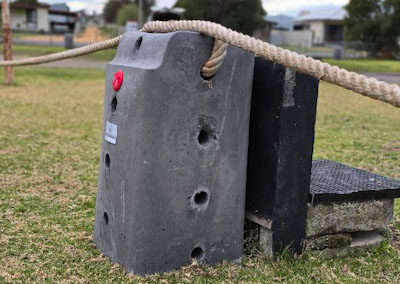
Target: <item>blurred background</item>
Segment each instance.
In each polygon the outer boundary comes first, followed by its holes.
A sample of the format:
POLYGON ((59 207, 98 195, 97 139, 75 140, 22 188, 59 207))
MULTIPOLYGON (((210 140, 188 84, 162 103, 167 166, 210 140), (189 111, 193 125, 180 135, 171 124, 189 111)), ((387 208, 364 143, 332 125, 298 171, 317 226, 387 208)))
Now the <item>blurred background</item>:
MULTIPOLYGON (((284 253, 272 263, 257 252, 254 241, 245 241, 249 248, 241 265, 224 263, 216 267, 193 266, 168 274, 145 279, 126 274, 122 267, 109 262, 93 245, 92 240, 102 135, 105 84, 110 84, 105 75, 107 63, 115 56, 116 49, 110 49, 80 57, 34 66, 0 69, 0 283, 274 283, 400 283, 400 200, 396 201, 394 221, 387 234, 388 238, 381 246, 353 256, 327 260, 311 253, 293 258, 284 253)), ((335 65, 392 83, 400 84, 399 40, 400 36, 400 0, 140 0, 17 0, 9 2, 2 0, 3 7, 10 6, 11 46, 8 25, 3 23, 0 48, 9 51, 9 59, 19 59, 53 53, 114 37, 128 30, 137 30, 148 20, 193 19, 210 20, 283 47, 309 55, 335 65)), ((319 89, 314 151, 314 159, 329 159, 400 180, 400 122, 399 109, 356 94, 337 86, 321 82, 319 89)))
POLYGON ((39 2, 35 0, 16 0, 10 2, 11 26, 14 44, 42 46, 57 46, 74 47, 109 38, 123 33, 128 30, 138 30, 146 21, 157 20, 200 19, 217 22, 231 28, 283 47, 298 51, 317 58, 384 58, 399 59, 400 25, 400 0, 329 0, 325 1, 305 0, 183 0, 105 0, 71 1, 61 2, 57 1, 39 2), (65 35, 70 38, 67 43, 65 35))

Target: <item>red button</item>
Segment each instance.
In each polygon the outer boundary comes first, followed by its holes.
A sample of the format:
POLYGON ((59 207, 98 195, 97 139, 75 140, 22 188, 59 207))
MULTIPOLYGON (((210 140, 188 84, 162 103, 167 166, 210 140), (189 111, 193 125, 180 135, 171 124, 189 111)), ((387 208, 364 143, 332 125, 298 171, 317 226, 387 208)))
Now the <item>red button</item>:
POLYGON ((112 81, 113 88, 116 92, 117 91, 120 89, 123 82, 123 72, 122 70, 118 70, 114 75, 113 82, 112 81))

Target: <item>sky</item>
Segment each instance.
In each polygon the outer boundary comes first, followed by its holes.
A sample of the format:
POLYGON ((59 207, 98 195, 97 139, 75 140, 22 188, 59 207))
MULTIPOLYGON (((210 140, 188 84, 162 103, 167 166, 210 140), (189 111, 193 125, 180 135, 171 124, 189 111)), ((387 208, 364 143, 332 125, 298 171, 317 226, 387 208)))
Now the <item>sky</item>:
MULTIPOLYGON (((294 16, 302 10, 312 10, 322 6, 339 5, 343 5, 347 4, 349 0, 262 0, 264 9, 268 12, 269 15, 281 14, 282 13, 294 16)), ((66 0, 68 5, 73 11, 78 10, 84 9, 91 14, 93 10, 101 14, 104 3, 108 0, 66 0)), ((167 7, 171 7, 177 0, 157 0, 157 6, 167 7)), ((44 2, 55 3, 66 2, 61 0, 41 0, 44 2)))

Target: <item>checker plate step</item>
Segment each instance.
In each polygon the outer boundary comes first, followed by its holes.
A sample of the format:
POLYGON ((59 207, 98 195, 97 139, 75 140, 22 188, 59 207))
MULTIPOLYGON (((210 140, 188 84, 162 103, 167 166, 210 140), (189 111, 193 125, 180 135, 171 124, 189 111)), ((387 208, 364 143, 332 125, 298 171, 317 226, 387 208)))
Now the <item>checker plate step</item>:
POLYGON ((370 200, 377 199, 396 198, 400 197, 400 181, 385 177, 349 166, 327 160, 314 160, 312 164, 312 169, 311 182, 309 196, 310 202, 315 203, 334 202, 338 202, 358 200, 370 200))

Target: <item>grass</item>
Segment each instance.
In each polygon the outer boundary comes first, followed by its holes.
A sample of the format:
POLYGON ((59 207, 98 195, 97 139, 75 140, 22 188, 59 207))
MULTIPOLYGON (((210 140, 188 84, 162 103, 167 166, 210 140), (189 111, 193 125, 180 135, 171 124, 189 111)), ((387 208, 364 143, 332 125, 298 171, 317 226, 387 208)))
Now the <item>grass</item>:
MULTIPOLYGON (((13 47, 13 54, 17 55, 32 56, 38 56, 45 55, 57 52, 65 51, 66 49, 60 46, 41 46, 33 45, 17 44, 13 44, 12 49, 13 47)), ((108 49, 84 56, 92 59, 110 61, 115 56, 116 50, 114 49, 108 49)), ((0 43, 0 50, 3 50, 3 45, 0 43)))
POLYGON ((16 31, 12 31, 12 38, 15 39, 20 39, 18 38, 29 36, 29 37, 36 36, 40 36, 42 35, 35 32, 30 32, 16 31))
MULTIPOLYGON (((393 60, 371 59, 367 58, 363 59, 349 59, 337 60, 330 58, 323 58, 324 62, 346 69, 350 71, 359 72, 396 73, 400 73, 400 60, 393 60)), ((302 54, 309 53, 324 53, 333 54, 333 47, 320 47, 304 48, 285 45, 279 46, 302 54)))
MULTIPOLYGON (((120 266, 112 264, 94 248, 91 238, 93 229, 102 120, 104 85, 104 72, 95 70, 81 70, 39 67, 16 68, 17 85, 12 87, 0 86, 0 214, 0 283, 233 283, 400 283, 400 203, 396 204, 395 222, 389 240, 380 247, 342 259, 324 260, 308 253, 296 258, 284 254, 274 263, 257 253, 253 256, 246 256, 241 266, 225 263, 213 268, 201 265, 193 265, 175 272, 143 278, 132 275, 126 275, 120 266)), ((400 122, 399 109, 354 94, 338 87, 321 83, 316 132, 315 157, 331 159, 400 179, 400 122)))
POLYGON ((400 73, 400 60, 390 60, 368 59, 350 59, 340 60, 330 59, 326 58, 328 59, 323 59, 323 61, 340 67, 346 69, 350 71, 361 72, 375 72, 382 73, 380 72, 395 73, 400 73))

